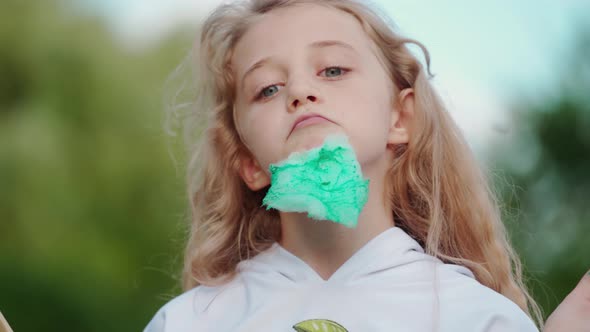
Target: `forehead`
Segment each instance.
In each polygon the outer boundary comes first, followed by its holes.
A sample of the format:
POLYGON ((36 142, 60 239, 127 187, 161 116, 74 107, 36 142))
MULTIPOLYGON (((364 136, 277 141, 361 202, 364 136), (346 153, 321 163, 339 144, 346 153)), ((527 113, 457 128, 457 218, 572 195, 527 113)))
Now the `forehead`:
POLYGON ((370 55, 371 42, 357 20, 349 14, 337 9, 314 4, 299 4, 285 8, 277 9, 265 14, 251 26, 242 37, 235 47, 232 59, 232 64, 239 78, 250 65, 264 57, 294 54, 314 42, 322 40, 338 40, 351 45, 362 55, 370 55))

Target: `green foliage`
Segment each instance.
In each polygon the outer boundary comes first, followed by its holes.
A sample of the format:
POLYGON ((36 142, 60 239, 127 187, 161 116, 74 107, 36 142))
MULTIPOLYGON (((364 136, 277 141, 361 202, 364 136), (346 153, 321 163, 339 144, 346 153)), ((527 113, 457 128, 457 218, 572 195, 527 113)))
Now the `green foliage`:
MULTIPOLYGON (((53 1, 40 2, 11 0, 3 2, 0 20, 0 309, 16 331, 129 331, 142 329, 162 303, 180 291, 177 278, 184 241, 184 187, 183 170, 174 168, 162 129, 162 84, 189 47, 190 40, 170 39, 156 48, 133 53, 118 45, 99 19, 67 13, 53 1)), ((494 167, 505 171, 513 185, 498 183, 513 241, 525 264, 527 277, 546 313, 550 313, 588 268, 586 239, 590 231, 590 211, 587 202, 590 192, 590 179, 586 173, 590 166, 590 104, 586 92, 590 82, 588 57, 580 56, 569 62, 573 70, 565 73, 563 82, 556 82, 556 93, 535 103, 523 101, 516 108, 516 132, 504 142, 500 142, 491 157, 494 167)), ((583 39, 573 54, 589 54, 588 39, 583 39)))
POLYGON ((179 60, 186 45, 171 41, 160 48, 138 53, 125 52, 98 19, 68 14, 48 2, 14 1, 2 6, 0 37, 0 309, 16 331, 123 331, 140 330, 167 298, 179 292, 177 276, 183 243, 184 180, 182 170, 176 170, 169 156, 170 151, 162 127, 162 84, 179 60))
MULTIPOLYGON (((578 36, 578 43, 572 50, 570 57, 563 60, 567 65, 560 80, 556 81, 550 93, 540 94, 537 100, 519 100, 515 102, 513 122, 515 131, 497 143, 490 159, 494 161, 494 168, 504 170, 507 181, 498 184, 505 208, 507 225, 512 236, 512 240, 525 263, 525 273, 534 294, 548 316, 573 288, 590 266, 588 258, 588 236, 590 232, 590 207, 588 203, 590 195, 590 130, 590 97, 587 93, 590 82, 590 59, 586 56, 590 50, 590 28, 578 36)), ((557 73, 562 68, 554 68, 557 73)))

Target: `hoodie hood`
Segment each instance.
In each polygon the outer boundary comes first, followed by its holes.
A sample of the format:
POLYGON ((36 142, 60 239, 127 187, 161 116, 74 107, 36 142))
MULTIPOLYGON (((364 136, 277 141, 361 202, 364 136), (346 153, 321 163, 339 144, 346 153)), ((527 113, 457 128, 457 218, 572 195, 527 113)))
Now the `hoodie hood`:
MULTIPOLYGON (((443 263, 439 259, 426 254, 424 250, 419 243, 398 227, 392 227, 373 238, 362 247, 331 275, 329 279, 325 280, 305 262, 284 248, 277 241, 268 249, 249 260, 241 262, 238 266, 238 270, 246 277, 250 275, 275 275, 280 281, 298 283, 304 282, 337 283, 346 282, 350 283, 359 282, 370 277, 374 283, 374 277, 379 276, 387 277, 388 282, 392 281, 391 277, 403 278, 405 276, 410 277, 416 280, 414 265, 410 270, 408 264, 417 263, 424 268, 430 266, 431 270, 435 271, 434 266, 443 263), (404 271, 409 272, 408 276, 404 271)), ((468 269, 462 266, 451 264, 445 264, 446 268, 474 279, 473 273, 468 269)))
POLYGON ((344 263, 328 280, 324 280, 305 262, 276 243, 258 255, 239 264, 237 277, 225 285, 215 287, 199 286, 177 297, 162 308, 146 328, 145 332, 167 332, 212 331, 220 332, 289 331, 336 331, 343 332, 376 331, 458 332, 520 331, 533 332, 538 331, 526 314, 510 300, 477 282, 469 269, 457 265, 447 264, 425 253, 422 247, 399 227, 392 227, 369 241, 344 263))

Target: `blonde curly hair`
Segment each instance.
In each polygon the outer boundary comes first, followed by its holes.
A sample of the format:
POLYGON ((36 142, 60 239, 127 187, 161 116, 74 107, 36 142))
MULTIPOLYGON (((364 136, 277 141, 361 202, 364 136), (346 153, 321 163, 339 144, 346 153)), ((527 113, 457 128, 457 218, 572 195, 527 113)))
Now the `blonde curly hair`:
POLYGON ((391 203, 394 222, 422 245, 427 253, 447 262, 466 266, 473 272, 479 282, 510 299, 542 327, 543 323, 541 310, 524 285, 520 260, 509 243, 497 201, 485 175, 458 128, 450 116, 430 82, 430 58, 427 49, 418 41, 402 37, 392 29, 393 23, 365 4, 352 0, 250 0, 221 5, 207 19, 202 27, 200 39, 186 63, 196 64, 197 95, 193 102, 182 107, 172 107, 168 119, 181 122, 188 150, 187 177, 191 227, 186 248, 183 275, 183 288, 187 290, 201 284, 210 286, 223 284, 235 276, 237 263, 263 251, 280 238, 281 234, 278 212, 260 206, 266 190, 254 192, 247 188, 238 173, 240 156, 248 152, 239 137, 233 117, 235 83, 230 63, 234 47, 251 24, 262 15, 276 9, 304 3, 313 3, 343 11, 357 19, 368 36, 379 48, 390 78, 398 90, 413 88, 415 96, 414 133, 407 144, 397 146, 396 157, 388 172, 386 182, 387 198, 391 203), (425 57, 426 67, 409 51, 407 44, 418 45, 425 57))

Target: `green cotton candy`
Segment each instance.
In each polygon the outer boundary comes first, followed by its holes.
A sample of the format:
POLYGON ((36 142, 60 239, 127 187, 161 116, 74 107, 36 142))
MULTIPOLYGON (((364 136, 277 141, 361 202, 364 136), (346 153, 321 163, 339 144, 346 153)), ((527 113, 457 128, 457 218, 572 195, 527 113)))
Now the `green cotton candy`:
POLYGON ((360 213, 367 201, 369 180, 363 179, 361 168, 353 149, 344 135, 332 135, 325 138, 323 146, 302 152, 294 152, 285 160, 269 166, 271 177, 271 186, 263 200, 263 205, 267 205, 267 210, 271 208, 286 212, 307 212, 308 217, 319 220, 329 220, 351 228, 356 227, 360 213))

